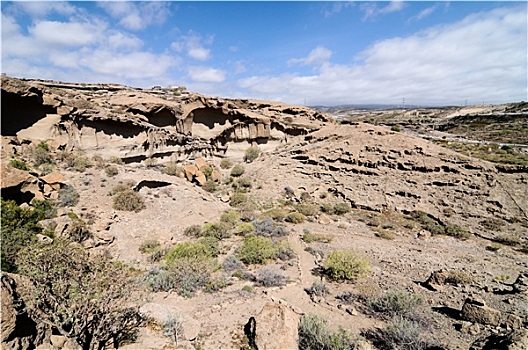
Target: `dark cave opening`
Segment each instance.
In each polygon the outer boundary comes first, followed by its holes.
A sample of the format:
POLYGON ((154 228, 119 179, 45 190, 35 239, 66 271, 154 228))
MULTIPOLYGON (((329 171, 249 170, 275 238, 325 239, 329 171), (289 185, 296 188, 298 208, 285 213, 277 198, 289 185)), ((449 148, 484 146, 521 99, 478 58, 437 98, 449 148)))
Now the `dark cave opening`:
POLYGON ((31 126, 48 114, 57 114, 56 108, 44 105, 40 91, 30 96, 20 96, 20 95, 2 90, 1 95, 1 136, 15 136, 18 132, 31 126))

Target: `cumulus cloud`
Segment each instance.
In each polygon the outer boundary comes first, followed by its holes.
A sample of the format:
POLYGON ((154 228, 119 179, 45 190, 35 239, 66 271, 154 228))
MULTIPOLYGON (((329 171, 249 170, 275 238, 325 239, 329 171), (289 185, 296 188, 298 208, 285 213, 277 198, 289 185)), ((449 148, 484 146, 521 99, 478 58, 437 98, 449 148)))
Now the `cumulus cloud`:
POLYGON ((196 82, 213 83, 220 83, 226 80, 226 72, 222 70, 210 67, 198 66, 191 66, 188 70, 188 74, 191 79, 196 82))
POLYGON ((183 36, 177 41, 171 43, 171 48, 177 52, 186 52, 187 56, 195 60, 204 61, 208 60, 210 56, 211 50, 205 47, 207 45, 211 45, 215 37, 210 36, 203 38, 199 35, 195 33, 191 32, 189 34, 183 36))
POLYGON ((168 18, 170 11, 168 3, 159 1, 145 2, 110 1, 103 1, 98 2, 98 6, 102 8, 111 16, 118 21, 119 24, 125 28, 131 30, 140 30, 156 23, 163 23, 168 18))
POLYGON ((71 47, 88 45, 97 42, 102 36, 105 29, 100 22, 93 23, 46 21, 42 21, 29 28, 29 33, 38 41, 46 45, 53 47, 61 46, 64 47, 71 47))
POLYGON ((296 58, 288 60, 288 64, 314 65, 319 65, 328 60, 332 55, 332 51, 322 46, 318 46, 312 50, 306 57, 302 58, 296 58))
POLYGON ((473 101, 502 102, 525 99, 527 95, 527 40, 525 8, 521 7, 503 8, 468 16, 460 22, 450 25, 434 27, 407 37, 400 37, 383 40, 371 46, 355 57, 354 63, 348 65, 323 62, 316 74, 307 76, 287 74, 276 76, 255 76, 239 80, 239 86, 264 98, 275 99, 280 98, 293 103, 301 103, 306 99, 311 104, 380 103, 398 103, 404 96, 409 103, 442 104, 467 99, 473 101))

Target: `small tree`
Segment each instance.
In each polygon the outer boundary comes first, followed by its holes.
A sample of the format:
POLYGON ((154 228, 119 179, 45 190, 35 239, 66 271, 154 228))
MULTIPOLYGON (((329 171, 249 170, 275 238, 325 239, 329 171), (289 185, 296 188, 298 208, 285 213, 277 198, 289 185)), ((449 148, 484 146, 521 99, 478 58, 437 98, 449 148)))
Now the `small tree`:
POLYGON ((29 283, 21 286, 21 293, 30 317, 54 328, 62 335, 75 341, 83 350, 102 349, 110 343, 117 348, 122 341, 131 338, 144 320, 137 307, 133 306, 131 302, 132 291, 131 276, 128 270, 121 264, 113 262, 101 255, 91 258, 84 249, 64 240, 56 240, 53 244, 29 246, 18 258, 19 272, 28 277, 29 283))

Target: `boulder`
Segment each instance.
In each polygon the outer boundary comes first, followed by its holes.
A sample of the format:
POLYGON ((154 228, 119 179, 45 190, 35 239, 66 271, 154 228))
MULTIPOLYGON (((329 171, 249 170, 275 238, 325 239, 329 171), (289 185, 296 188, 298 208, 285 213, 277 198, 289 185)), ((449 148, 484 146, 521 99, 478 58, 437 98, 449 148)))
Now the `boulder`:
POLYGON ((195 166, 201 171, 203 171, 208 165, 203 158, 199 157, 195 159, 195 166))
POLYGON ((255 317, 256 323, 256 343, 259 349, 297 349, 298 345, 298 328, 299 316, 285 305, 279 303, 268 302, 264 306, 260 313, 255 317))
POLYGON ((516 280, 512 285, 513 289, 513 293, 527 293, 528 291, 528 272, 520 273, 516 280))
POLYGON ((461 311, 460 315, 462 319, 467 321, 480 323, 486 325, 491 325, 495 326, 499 324, 501 319, 501 314, 499 310, 487 306, 483 299, 477 296, 474 296, 466 299, 461 311))
POLYGON ((202 171, 198 171, 195 175, 195 179, 201 187, 202 186, 206 183, 207 180, 205 175, 202 171))
POLYGON ((186 177, 188 181, 192 181, 194 177, 199 170, 195 165, 189 165, 184 168, 185 174, 186 177))

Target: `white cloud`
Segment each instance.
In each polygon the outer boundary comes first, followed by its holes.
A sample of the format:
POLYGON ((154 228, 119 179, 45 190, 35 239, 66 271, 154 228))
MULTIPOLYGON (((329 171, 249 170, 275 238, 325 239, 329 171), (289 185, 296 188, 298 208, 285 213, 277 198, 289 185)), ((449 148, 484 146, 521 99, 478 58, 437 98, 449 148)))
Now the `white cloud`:
POLYGON ((352 7, 356 4, 352 1, 335 1, 337 2, 333 2, 331 7, 327 8, 325 8, 322 12, 325 18, 328 18, 339 13, 343 10, 349 7, 352 7))
POLYGON ((215 83, 220 83, 226 80, 226 72, 222 70, 210 67, 196 66, 191 66, 188 70, 189 77, 194 81, 198 82, 215 83))
POLYGON ((364 12, 363 20, 372 19, 381 15, 387 14, 399 11, 405 7, 405 3, 402 1, 391 1, 389 4, 383 7, 378 6, 378 4, 374 2, 365 2, 360 5, 360 10, 364 12))
POLYGON ((174 51, 179 52, 187 51, 185 52, 190 58, 201 61, 207 61, 210 57, 211 50, 205 47, 205 45, 211 45, 215 37, 210 36, 203 38, 199 35, 195 33, 191 32, 187 35, 183 35, 178 41, 171 43, 171 47, 174 51))
POLYGON ((14 2, 13 5, 16 11, 21 11, 35 18, 41 18, 51 13, 55 13, 63 15, 73 15, 76 11, 75 7, 64 1, 21 1, 19 2, 14 2))
POLYGON ((46 45, 53 47, 71 47, 88 45, 99 41, 103 34, 104 26, 100 23, 63 22, 53 21, 42 21, 36 23, 34 26, 29 28, 29 33, 38 41, 46 45))
POLYGON ((139 50, 143 45, 143 41, 137 37, 127 34, 119 32, 116 32, 108 35, 108 43, 112 48, 116 49, 139 50))
POLYGON ((399 103, 404 96, 409 103, 420 103, 441 104, 462 102, 467 98, 471 101, 503 102, 527 99, 527 19, 522 7, 505 8, 472 15, 455 24, 436 27, 407 37, 387 39, 372 45, 355 58, 354 63, 347 65, 324 62, 315 74, 306 76, 289 74, 277 76, 255 76, 239 80, 239 87, 247 89, 248 93, 271 99, 284 98, 287 102, 301 103, 306 99, 309 104, 380 103, 399 103))
POLYGON ((319 65, 328 60, 332 55, 332 51, 322 46, 318 46, 309 53, 307 57, 290 59, 287 64, 317 65, 319 65))
POLYGON ((153 24, 165 22, 170 13, 169 4, 165 2, 158 1, 146 2, 109 1, 108 1, 98 2, 98 6, 102 8, 111 16, 119 21, 118 23, 125 28, 131 30, 141 30, 153 24))
POLYGON ((435 11, 437 10, 438 6, 439 5, 434 5, 432 6, 427 8, 421 11, 416 15, 410 18, 410 21, 414 21, 412 20, 418 21, 429 16, 435 11))

